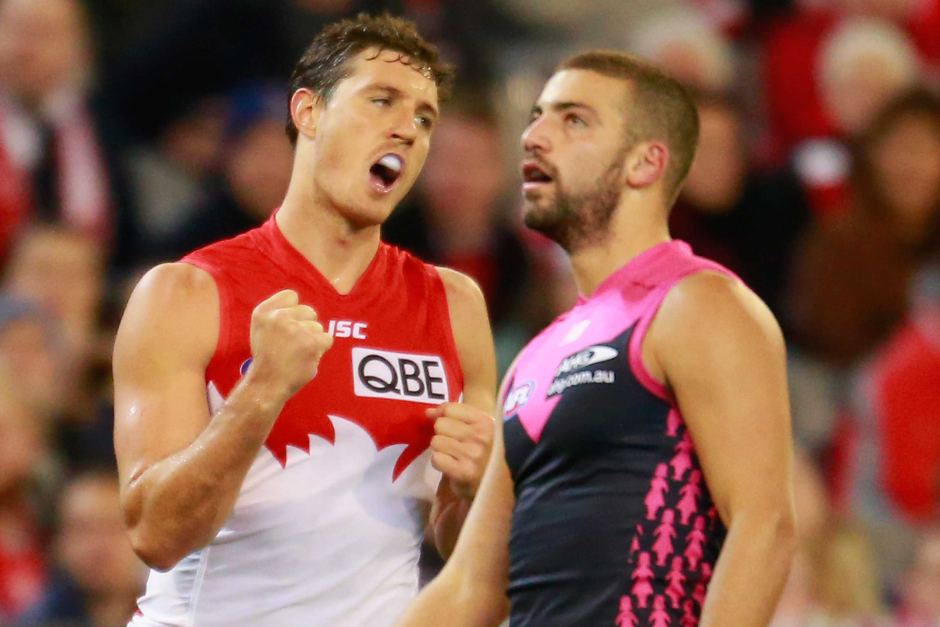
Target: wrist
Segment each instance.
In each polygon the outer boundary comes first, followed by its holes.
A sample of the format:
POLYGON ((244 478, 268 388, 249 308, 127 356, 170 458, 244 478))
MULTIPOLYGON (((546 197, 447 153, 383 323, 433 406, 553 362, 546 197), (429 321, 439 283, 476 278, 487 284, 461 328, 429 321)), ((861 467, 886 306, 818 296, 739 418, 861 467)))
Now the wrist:
POLYGON ((242 390, 241 395, 261 412, 278 414, 293 392, 287 386, 276 378, 270 376, 261 368, 255 368, 253 364, 243 378, 239 386, 242 390))

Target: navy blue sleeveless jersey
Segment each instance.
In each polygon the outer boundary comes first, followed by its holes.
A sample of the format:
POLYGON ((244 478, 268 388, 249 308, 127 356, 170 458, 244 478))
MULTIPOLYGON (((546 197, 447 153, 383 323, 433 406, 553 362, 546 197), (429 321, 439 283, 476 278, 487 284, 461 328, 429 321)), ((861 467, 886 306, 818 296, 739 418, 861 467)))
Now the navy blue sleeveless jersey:
POLYGON ((643 336, 670 287, 691 273, 706 270, 728 273, 725 269, 693 255, 686 244, 674 240, 647 250, 608 278, 590 298, 582 298, 572 310, 557 319, 524 349, 509 376, 503 403, 506 458, 514 483, 515 501, 510 542, 509 594, 512 627, 564 627, 588 625, 688 627, 697 626, 708 584, 726 532, 713 504, 691 439, 674 398, 644 368, 640 353, 643 336))

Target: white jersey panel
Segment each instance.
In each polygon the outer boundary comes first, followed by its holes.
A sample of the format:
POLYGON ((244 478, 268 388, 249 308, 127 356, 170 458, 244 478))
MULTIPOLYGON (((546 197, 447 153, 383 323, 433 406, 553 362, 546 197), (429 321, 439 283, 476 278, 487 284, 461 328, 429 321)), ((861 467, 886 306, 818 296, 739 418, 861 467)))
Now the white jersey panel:
POLYGON ((431 467, 429 449, 412 462, 393 483, 393 468, 405 445, 393 445, 378 452, 371 436, 354 422, 330 415, 335 430, 335 444, 310 435, 310 453, 291 447, 284 467, 263 447, 248 472, 233 513, 210 545, 188 556, 167 573, 152 572, 131 627, 171 626, 176 627, 379 627, 393 624, 417 592, 417 562, 429 506, 441 475, 431 467))

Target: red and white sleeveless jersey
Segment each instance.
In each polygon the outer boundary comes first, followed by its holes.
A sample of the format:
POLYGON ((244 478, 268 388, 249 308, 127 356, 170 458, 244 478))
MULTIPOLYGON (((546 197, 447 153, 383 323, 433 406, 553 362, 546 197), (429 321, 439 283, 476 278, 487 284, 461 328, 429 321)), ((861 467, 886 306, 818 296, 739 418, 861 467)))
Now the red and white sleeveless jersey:
POLYGON ((302 302, 315 308, 323 325, 332 330, 334 344, 321 360, 317 376, 287 402, 248 473, 230 517, 210 545, 189 555, 168 572, 152 572, 132 626, 256 627, 377 626, 393 624, 417 590, 417 561, 429 506, 441 476, 430 465, 429 443, 434 426, 424 413, 428 407, 460 398, 463 380, 456 352, 443 283, 434 267, 384 243, 349 294, 341 294, 284 238, 273 217, 260 228, 189 254, 184 260, 205 270, 215 279, 220 299, 221 319, 217 349, 206 371, 208 402, 215 412, 250 365, 250 320, 253 307, 279 290, 296 289, 302 302))

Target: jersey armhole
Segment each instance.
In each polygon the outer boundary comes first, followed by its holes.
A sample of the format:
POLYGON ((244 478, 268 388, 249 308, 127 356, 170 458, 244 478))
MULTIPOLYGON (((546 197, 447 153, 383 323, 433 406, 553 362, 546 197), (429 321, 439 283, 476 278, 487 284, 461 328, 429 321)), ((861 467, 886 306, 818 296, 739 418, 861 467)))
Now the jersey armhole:
POLYGON ((673 281, 655 290, 646 303, 636 323, 628 344, 628 359, 631 370, 639 383, 653 395, 672 404, 674 399, 666 385, 655 378, 646 367, 643 361, 642 354, 643 341, 655 316, 667 294, 677 281, 673 281))
POLYGON ((661 305, 672 288, 687 277, 700 272, 713 272, 727 276, 739 281, 741 280, 736 274, 711 262, 707 262, 699 266, 690 268, 674 277, 667 283, 654 290, 643 307, 630 340, 628 349, 629 363, 632 371, 641 385, 657 397, 675 405, 675 398, 666 385, 655 378, 647 369, 642 358, 642 343, 661 305))

